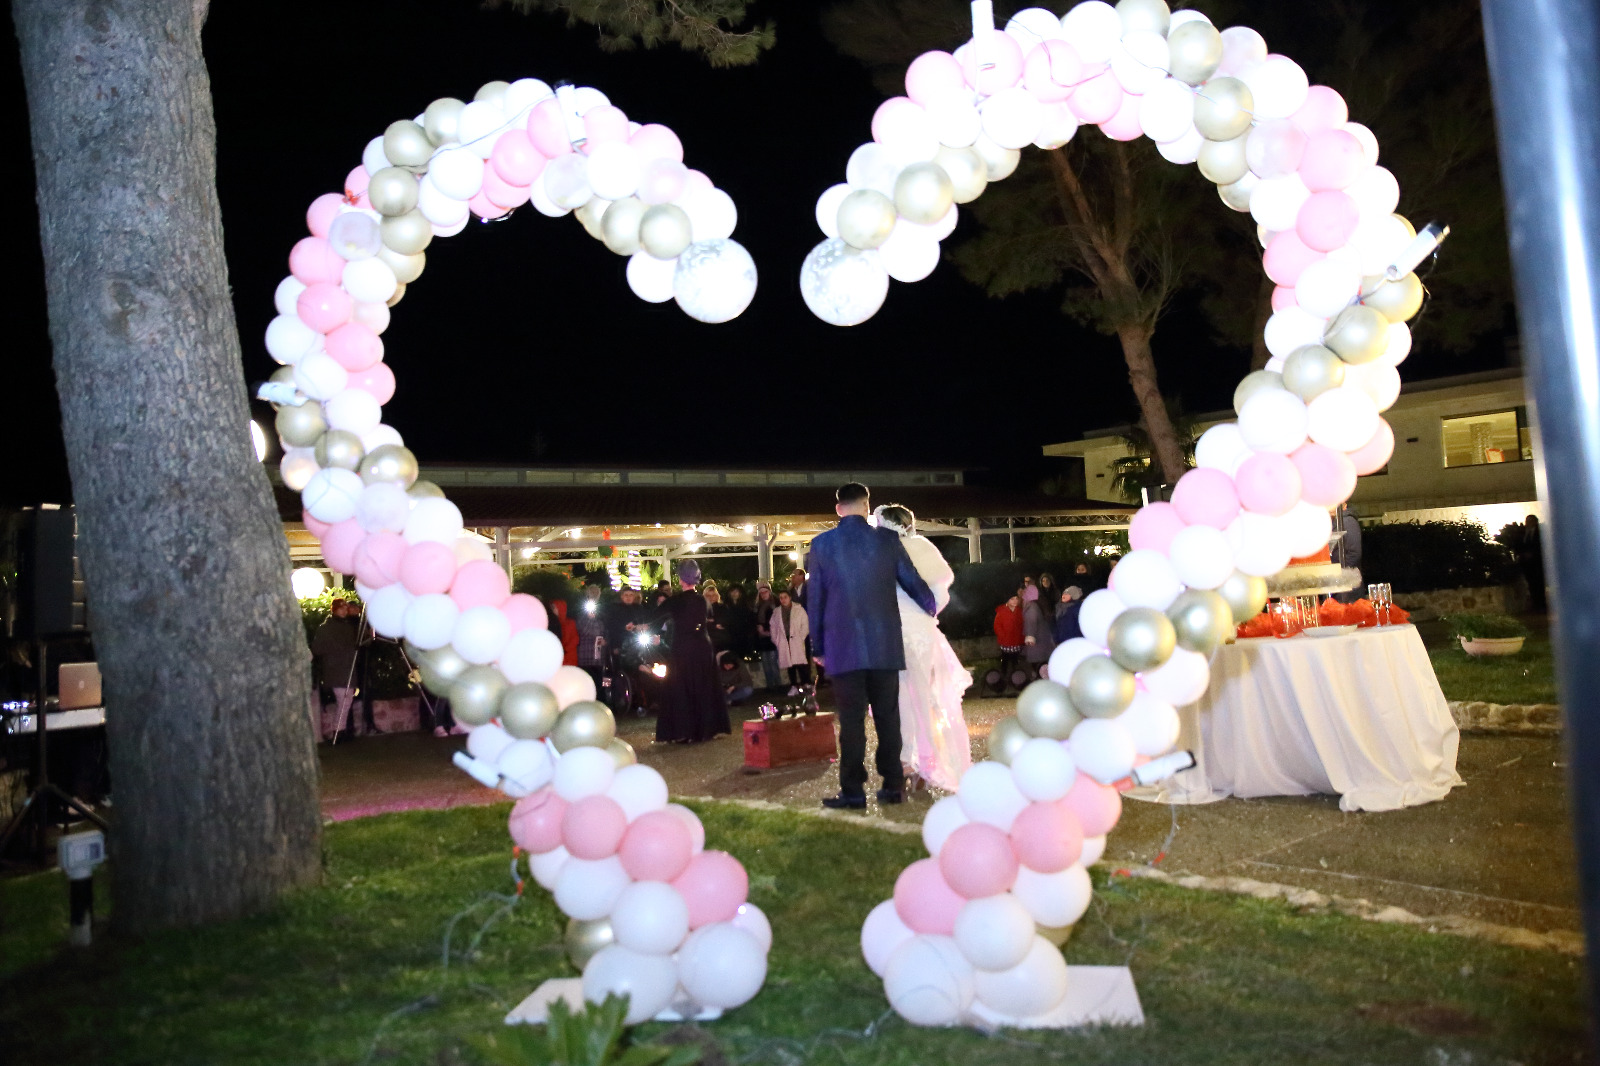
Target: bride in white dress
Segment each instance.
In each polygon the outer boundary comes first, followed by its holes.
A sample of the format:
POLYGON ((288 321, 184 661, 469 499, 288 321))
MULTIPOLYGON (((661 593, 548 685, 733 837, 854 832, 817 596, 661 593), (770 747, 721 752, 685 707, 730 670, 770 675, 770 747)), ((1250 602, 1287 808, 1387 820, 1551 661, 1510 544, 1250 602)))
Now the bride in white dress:
MULTIPOLYGON (((962 696, 974 679, 960 662, 934 616, 929 616, 901 588, 898 593, 906 666, 899 674, 899 706, 902 740, 902 758, 909 780, 914 775, 939 788, 954 791, 971 763, 969 737, 962 710, 962 696)), ((940 612, 948 605, 954 573, 933 542, 915 533, 915 517, 909 508, 896 504, 881 505, 873 512, 879 526, 895 531, 901 538, 912 563, 932 591, 940 612)))

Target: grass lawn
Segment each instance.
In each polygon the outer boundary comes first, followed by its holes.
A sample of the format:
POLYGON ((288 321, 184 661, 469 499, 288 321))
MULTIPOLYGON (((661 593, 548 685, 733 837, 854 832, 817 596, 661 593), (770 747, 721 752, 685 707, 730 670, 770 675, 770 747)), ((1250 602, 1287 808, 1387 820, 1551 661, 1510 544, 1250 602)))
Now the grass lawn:
POLYGON ((1466 654, 1456 642, 1428 649, 1434 669, 1446 698, 1459 701, 1481 701, 1504 704, 1553 704, 1558 702, 1552 647, 1547 636, 1529 636, 1518 654, 1512 656, 1475 658, 1466 654))
MULTIPOLYGON (((1583 1024, 1578 960, 1330 915, 1298 913, 1287 905, 1123 879, 1100 885, 1093 907, 1066 948, 1070 963, 1131 964, 1150 1023, 1143 1029, 1040 1034, 918 1030, 889 1015, 880 984, 860 959, 857 936, 862 919, 921 850, 919 839, 790 814, 711 804, 701 809, 711 842, 740 856, 752 876, 752 899, 769 913, 776 934, 767 986, 755 1001, 708 1028, 728 1061, 753 1064, 1006 1064, 1045 1061, 1109 1063, 1563 1063, 1580 1061, 1583 1024)), ((0 882, 0 1032, 12 1064, 478 1063, 468 1037, 495 1031, 504 1013, 545 978, 571 973, 559 947, 563 921, 547 894, 530 885, 528 895, 463 951, 498 904, 487 899, 456 926, 448 969, 440 953, 447 922, 464 907, 506 887, 509 849, 504 806, 379 816, 328 827, 325 884, 293 896, 269 914, 231 924, 59 954, 53 943, 65 927, 65 890, 58 874, 0 882)))

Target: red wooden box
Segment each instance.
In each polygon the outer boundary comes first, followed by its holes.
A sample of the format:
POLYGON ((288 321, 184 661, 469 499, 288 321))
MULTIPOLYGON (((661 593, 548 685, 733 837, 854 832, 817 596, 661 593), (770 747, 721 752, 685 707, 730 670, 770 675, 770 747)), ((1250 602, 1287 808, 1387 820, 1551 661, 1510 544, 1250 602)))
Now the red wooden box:
POLYGON ((835 717, 831 712, 798 717, 750 721, 743 723, 744 753, 744 767, 756 769, 769 769, 791 764, 832 759, 836 754, 835 717))

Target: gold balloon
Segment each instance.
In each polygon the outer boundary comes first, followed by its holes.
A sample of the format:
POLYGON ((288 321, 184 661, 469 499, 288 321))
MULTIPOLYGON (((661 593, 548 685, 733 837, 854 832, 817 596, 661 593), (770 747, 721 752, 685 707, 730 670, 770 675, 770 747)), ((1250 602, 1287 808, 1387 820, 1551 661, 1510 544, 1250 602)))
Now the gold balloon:
POLYGON ((1283 379, 1281 374, 1273 371, 1259 370, 1247 374, 1236 387, 1233 398, 1233 405, 1236 412, 1240 412, 1247 401, 1259 390, 1283 387, 1283 379))
POLYGON ((423 252, 431 242, 433 235, 431 223, 420 211, 413 208, 405 213, 385 218, 380 225, 380 232, 385 248, 399 255, 410 256, 423 252))
POLYGON ((1031 683, 1019 694, 1016 707, 1016 720, 1030 737, 1046 737, 1059 740, 1066 739, 1083 716, 1069 694, 1068 686, 1042 678, 1031 683))
POLYGON ((410 120, 397 120, 386 129, 383 141, 384 156, 395 166, 418 168, 425 168, 431 156, 434 146, 423 127, 410 120))
POLYGON ((1347 363, 1359 365, 1372 362, 1380 358, 1387 348, 1389 321, 1383 314, 1371 307, 1358 304, 1346 308, 1328 324, 1324 336, 1324 344, 1347 363))
POLYGON ((590 700, 573 703, 561 712, 549 736, 557 751, 563 753, 576 747, 606 747, 615 734, 615 721, 611 710, 597 701, 590 700))
POLYGON ((1118 614, 1109 627, 1107 637, 1111 659, 1128 671, 1140 672, 1156 669, 1170 658, 1176 645, 1176 639, 1173 624, 1163 612, 1147 607, 1129 607, 1118 614))
POLYGON ((1114 6, 1121 21, 1123 34, 1135 31, 1148 31, 1165 36, 1169 26, 1171 14, 1169 6, 1162 0, 1121 0, 1114 6))
POLYGON ((899 216, 917 224, 930 224, 943 218, 954 202, 954 189, 952 179, 937 163, 925 162, 908 165, 902 170, 896 179, 893 202, 899 216))
POLYGON ((1236 571, 1215 590, 1229 606, 1233 623, 1237 625, 1257 616, 1265 607, 1268 596, 1266 579, 1236 571))
POLYGON ((1417 314, 1423 303, 1425 291, 1420 280, 1413 271, 1394 281, 1387 281, 1384 276, 1367 277, 1363 279, 1361 290, 1364 294, 1361 303, 1380 312, 1391 322, 1405 322, 1417 314))
POLYGON ((328 430, 314 444, 316 462, 320 467, 336 467, 354 471, 360 467, 364 452, 360 437, 351 432, 343 430, 328 430))
POLYGON ((477 90, 474 97, 474 102, 487 102, 499 105, 503 105, 510 87, 509 83, 502 80, 496 80, 486 83, 477 90))
POLYGON ((611 755, 616 768, 620 769, 638 762, 636 751, 630 744, 617 737, 613 737, 606 745, 606 749, 611 755))
POLYGON ((893 230, 897 217, 895 203, 882 193, 872 189, 857 189, 848 194, 841 202, 837 214, 837 224, 840 237, 851 247, 864 250, 877 248, 887 240, 893 230))
POLYGON ((1308 402, 1321 394, 1344 383, 1346 364, 1334 351, 1320 345, 1307 345, 1296 349, 1287 357, 1282 370, 1283 387, 1308 402))
POLYGON ((1076 924, 1059 927, 1036 927, 1036 934, 1042 937, 1055 946, 1062 947, 1071 936, 1076 924))
POLYGON ((941 146, 932 161, 944 170, 952 182, 952 200, 957 204, 964 204, 976 199, 985 189, 988 183, 988 167, 982 156, 970 147, 956 148, 941 146))
POLYGON ((386 483, 398 484, 403 488, 409 487, 418 477, 418 466, 416 458, 410 450, 401 445, 380 445, 367 455, 360 464, 359 471, 365 484, 386 483))
POLYGON ((599 197, 591 197, 586 203, 575 210, 574 215, 589 235, 597 240, 603 240, 603 233, 601 227, 601 221, 606 211, 613 202, 599 197))
POLYGON ((307 447, 315 445, 328 429, 320 403, 308 402, 300 406, 284 406, 279 408, 275 420, 275 427, 279 436, 288 447, 307 447))
POLYGON ((617 254, 630 256, 640 249, 639 230, 647 206, 636 197, 628 197, 612 203, 607 207, 601 221, 601 239, 608 249, 617 254))
POLYGON ((1195 127, 1207 140, 1228 141, 1247 134, 1251 126, 1255 104, 1251 90, 1245 83, 1235 78, 1225 77, 1214 79, 1203 85, 1195 98, 1195 127))
POLYGON ((437 649, 424 651, 410 646, 408 641, 406 649, 408 656, 418 668, 423 685, 432 693, 442 696, 448 695, 451 684, 470 666, 449 644, 437 649))
POLYGON ((1217 592, 1206 590, 1187 590, 1178 597, 1168 609, 1167 614, 1173 628, 1177 645, 1187 650, 1208 655, 1219 645, 1225 642, 1233 630, 1233 616, 1227 601, 1217 592))
POLYGON ((445 494, 441 488, 431 480, 419 479, 408 488, 407 493, 412 499, 435 498, 443 498, 445 494))
POLYGON ((996 721, 989 734, 987 741, 987 753, 990 760, 1008 765, 1019 749, 1032 737, 1014 716, 1005 716, 996 721))
POLYGON ((538 682, 524 682, 510 686, 502 697, 499 714, 503 727, 515 738, 532 740, 544 738, 555 727, 560 711, 557 696, 545 685, 538 682))
POLYGON ((692 228, 688 214, 675 204, 659 204, 650 207, 640 220, 639 239, 641 247, 654 258, 665 260, 676 258, 692 241, 692 228))
POLYGON ((368 197, 374 209, 384 216, 401 216, 416 207, 418 195, 418 181, 412 173, 401 167, 387 167, 372 175, 368 187, 368 197))
POLYGON ((451 710, 456 720, 468 726, 485 725, 496 717, 502 697, 508 686, 502 674, 492 666, 472 665, 461 671, 450 685, 448 690, 451 710))
POLYGON ((386 306, 391 308, 397 305, 403 298, 405 294, 407 286, 404 284, 398 284, 394 293, 386 302, 386 306))
POLYGON ((972 147, 986 163, 988 180, 992 182, 1003 180, 1014 172, 1020 160, 1021 155, 1020 150, 1004 148, 985 135, 980 135, 972 147))
POLYGON ((292 384, 294 381, 294 366, 281 366, 270 375, 268 381, 275 383, 283 383, 292 384))
POLYGON ((403 285, 416 280, 421 276, 426 264, 426 253, 403 254, 385 245, 378 253, 377 257, 387 265, 395 275, 398 282, 403 285))
POLYGON ((569 919, 564 936, 564 945, 569 958, 577 969, 583 970, 591 958, 601 950, 615 943, 615 935, 609 918, 587 920, 569 919))
POLYGON ((1209 180, 1220 185, 1228 185, 1241 180, 1250 172, 1245 150, 1247 132, 1230 139, 1208 139, 1201 146, 1197 160, 1198 170, 1209 180))
POLYGON ((1072 705, 1084 716, 1102 718, 1114 717, 1128 707, 1136 693, 1136 682, 1133 674, 1105 655, 1093 655, 1079 663, 1073 672, 1068 688, 1072 705))
POLYGON ((1220 33, 1211 23, 1197 19, 1182 24, 1168 35, 1170 61, 1169 72, 1176 79, 1192 86, 1201 85, 1215 73, 1223 58, 1223 46, 1220 33))
POLYGON ((435 146, 459 140, 459 117, 465 105, 463 101, 452 97, 438 98, 427 106, 423 116, 423 129, 430 140, 435 146))
POLYGON ((1242 213, 1248 212, 1251 193, 1259 182, 1253 174, 1248 174, 1230 184, 1218 185, 1218 195, 1231 210, 1242 213))

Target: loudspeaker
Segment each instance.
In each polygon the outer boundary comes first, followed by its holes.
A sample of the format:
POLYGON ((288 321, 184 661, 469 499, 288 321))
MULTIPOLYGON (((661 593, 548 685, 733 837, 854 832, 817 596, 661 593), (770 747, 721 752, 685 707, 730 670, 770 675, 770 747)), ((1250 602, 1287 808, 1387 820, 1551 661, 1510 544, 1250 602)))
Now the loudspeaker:
POLYGON ((25 511, 18 542, 19 572, 18 605, 14 638, 38 639, 84 630, 87 623, 86 594, 76 552, 76 524, 74 508, 56 505, 42 505, 25 511))

